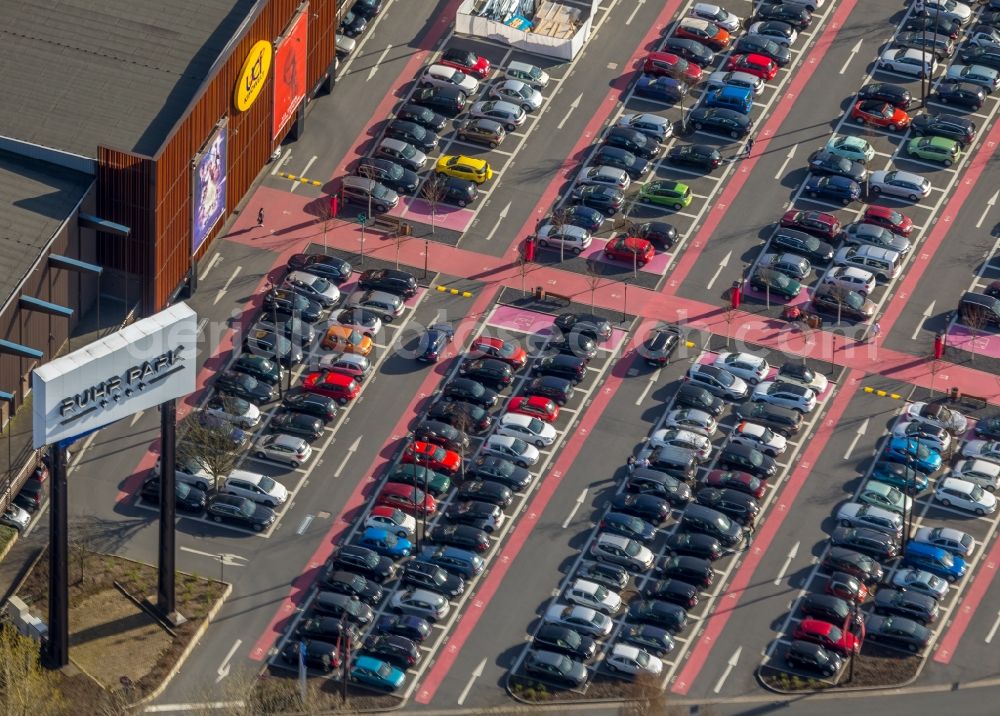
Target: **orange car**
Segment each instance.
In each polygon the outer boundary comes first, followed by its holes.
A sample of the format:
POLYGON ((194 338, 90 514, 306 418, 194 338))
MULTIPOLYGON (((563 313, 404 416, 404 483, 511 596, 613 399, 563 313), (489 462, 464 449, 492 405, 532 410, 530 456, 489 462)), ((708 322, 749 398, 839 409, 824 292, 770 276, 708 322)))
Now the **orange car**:
POLYGON ((694 40, 716 51, 722 51, 728 48, 731 42, 730 34, 722 28, 706 20, 691 18, 686 18, 681 20, 674 32, 675 37, 684 38, 694 40))
POLYGON ((333 325, 328 328, 321 342, 323 349, 359 354, 366 357, 372 350, 374 345, 371 338, 348 326, 333 325))

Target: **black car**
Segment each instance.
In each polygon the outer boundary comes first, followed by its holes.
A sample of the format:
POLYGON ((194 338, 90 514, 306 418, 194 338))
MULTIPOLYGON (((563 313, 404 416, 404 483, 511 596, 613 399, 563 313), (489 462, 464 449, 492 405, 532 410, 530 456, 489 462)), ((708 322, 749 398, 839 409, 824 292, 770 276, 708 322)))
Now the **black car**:
POLYGON ((511 490, 503 484, 486 480, 469 480, 461 484, 456 494, 456 499, 483 501, 494 504, 502 508, 509 506, 513 498, 511 490))
POLYGON ((363 576, 381 583, 393 577, 395 573, 395 564, 390 558, 382 556, 373 550, 356 545, 342 545, 334 554, 330 562, 331 568, 339 568, 355 572, 363 576))
POLYGON ((579 357, 560 353, 556 355, 541 358, 533 366, 535 372, 541 375, 550 375, 564 378, 574 383, 582 381, 586 373, 586 361, 579 357))
POLYGON ((548 375, 544 375, 535 378, 529 383, 525 387, 523 391, 524 395, 531 395, 547 397, 554 401, 557 405, 562 406, 568 402, 572 394, 573 386, 571 381, 553 376, 548 375))
POLYGON ((373 18, 382 10, 382 0, 356 0, 351 9, 355 13, 362 15, 369 19, 373 18))
POLYGON ((620 494, 613 497, 611 505, 613 510, 623 513, 639 517, 655 525, 660 525, 669 517, 671 508, 667 501, 655 495, 641 494, 620 494))
POLYGON ((607 320, 594 314, 572 313, 562 313, 555 320, 555 325, 564 335, 578 333, 599 341, 605 341, 611 338, 612 332, 611 323, 607 320))
POLYGON ((799 30, 804 30, 808 28, 811 22, 811 13, 801 5, 785 4, 776 4, 763 2, 758 5, 755 17, 759 20, 775 20, 784 22, 799 30))
POLYGON ((442 176, 439 175, 437 179, 440 183, 441 195, 440 199, 443 203, 450 204, 461 207, 465 207, 474 202, 478 195, 477 186, 474 182, 456 177, 442 176))
POLYGON ((911 129, 917 136, 938 136, 953 139, 960 143, 964 148, 974 140, 977 127, 971 120, 953 115, 945 114, 932 115, 928 114, 922 114, 912 118, 911 123, 911 129))
POLYGON ((975 111, 980 109, 986 98, 986 94, 982 87, 966 82, 958 82, 947 80, 939 82, 936 91, 936 99, 939 103, 960 105, 975 111))
POLYGON ((958 54, 961 62, 968 65, 978 65, 988 67, 996 70, 1000 70, 1000 47, 963 47, 958 54))
POLYGON ((579 662, 564 654, 545 650, 529 650, 522 667, 527 675, 535 677, 549 683, 555 683, 572 688, 579 688, 585 683, 589 675, 587 669, 579 662))
POLYGON ((216 378, 214 387, 217 391, 243 399, 258 405, 272 401, 278 397, 278 391, 275 386, 264 383, 250 375, 231 370, 227 370, 216 378))
POLYGON ((738 419, 763 425, 787 437, 798 432, 802 422, 802 415, 794 410, 759 402, 752 402, 734 406, 734 413, 738 419))
POLYGON ((807 593, 799 603, 799 608, 804 616, 819 619, 839 626, 845 624, 846 620, 851 617, 852 610, 850 604, 842 598, 827 594, 807 593))
POLYGON ((299 663, 300 657, 306 668, 326 673, 330 673, 340 665, 340 657, 335 644, 314 639, 305 639, 303 640, 288 640, 282 649, 281 654, 282 660, 287 664, 295 665, 299 663))
POLYGON ((1000 415, 994 415, 978 420, 975 426, 974 431, 977 437, 982 439, 993 440, 1000 439, 1000 415))
POLYGON ((621 148, 646 160, 656 158, 662 150, 662 145, 654 139, 636 130, 625 127, 614 126, 607 130, 601 142, 608 146, 621 148))
POLYGON ((385 615, 380 617, 375 627, 375 632, 381 634, 394 634, 405 637, 417 642, 422 642, 430 636, 432 628, 428 621, 419 617, 411 615, 385 615))
POLYGON ((449 402, 445 401, 441 401, 433 403, 427 414, 427 419, 443 422, 468 432, 481 433, 489 430, 493 423, 493 419, 486 410, 479 406, 464 402, 458 401, 449 402))
POLYGON ((698 167, 710 171, 720 166, 722 162, 722 155, 714 146, 702 144, 691 144, 687 145, 678 145, 669 150, 667 157, 672 163, 698 167))
POLYGON ((759 504, 752 496, 740 491, 725 488, 721 489, 707 487, 701 489, 696 493, 695 498, 698 503, 714 509, 724 514, 734 521, 744 525, 753 524, 760 510, 759 504))
POLYGON ((654 495, 667 501, 676 507, 683 507, 691 499, 691 490, 689 485, 672 475, 649 468, 642 468, 636 467, 629 474, 626 483, 626 491, 634 493, 654 495))
POLYGON ((268 311, 275 310, 281 313, 292 315, 298 315, 303 320, 309 323, 313 323, 319 320, 323 310, 322 306, 317 302, 300 295, 288 289, 275 288, 265 294, 263 301, 263 307, 268 311))
POLYGON ((593 638, 581 635, 573 629, 552 624, 543 624, 535 634, 532 644, 535 647, 554 651, 565 654, 583 662, 592 660, 596 653, 596 643, 593 638))
POLYGON ((658 626, 674 633, 682 631, 687 624, 687 614, 684 608, 676 604, 654 599, 635 599, 629 604, 628 619, 633 622, 658 626))
MULTIPOLYGON (((205 508, 207 503, 207 496, 205 492, 180 481, 175 481, 175 493, 176 509, 200 514, 205 508)), ((160 500, 160 477, 153 475, 144 482, 140 492, 142 499, 157 504, 160 500)))
POLYGON ((829 262, 833 258, 834 250, 832 245, 804 232, 786 228, 778 228, 770 239, 771 251, 777 248, 805 257, 813 264, 820 264, 829 262))
POLYGON ((693 556, 672 554, 664 557, 657 567, 657 571, 666 577, 672 577, 695 585, 706 590, 713 583, 715 574, 711 561, 693 556))
POLYGON ((691 609, 699 603, 698 588, 692 584, 675 578, 668 578, 660 580, 647 582, 643 590, 643 597, 663 600, 677 604, 686 609, 691 609))
POLYGON ((791 59, 789 47, 780 45, 772 40, 761 35, 744 35, 736 41, 733 51, 737 53, 749 53, 761 55, 770 59, 781 68, 787 66, 791 59))
POLYGON ((865 639, 881 644, 907 650, 913 653, 921 652, 929 643, 931 636, 931 631, 926 627, 910 619, 898 616, 867 615, 865 619, 865 639))
MULTIPOLYGON (((721 398, 714 396, 702 387, 688 383, 684 383, 678 389, 675 395, 675 405, 679 407, 687 407, 705 411, 714 416, 719 416, 725 408, 726 404, 721 398)), ((739 405, 735 408, 739 410, 744 405, 739 405)))
POLYGON ((426 153, 434 150, 438 147, 439 139, 432 131, 417 123, 404 120, 397 119, 392 121, 386 126, 385 137, 394 138, 409 143, 426 153))
POLYGON ((818 175, 834 175, 846 177, 860 183, 865 181, 867 173, 864 165, 859 162, 853 161, 824 150, 817 150, 810 155, 808 162, 809 171, 818 175))
POLYGON ((882 587, 877 590, 873 604, 875 613, 884 616, 902 616, 924 625, 934 622, 938 616, 939 606, 934 598, 926 594, 910 590, 882 587))
POLYGON ((728 136, 734 139, 738 139, 747 136, 753 128, 753 122, 750 117, 734 110, 724 108, 699 106, 688 112, 688 127, 695 131, 705 131, 728 136))
POLYGON ((597 345, 593 339, 581 333, 572 333, 572 334, 551 340, 545 347, 558 353, 577 356, 589 362, 592 359, 597 355, 597 345))
POLYGON ((355 38, 362 34, 367 27, 368 22, 367 18, 362 15, 350 9, 344 16, 340 25, 340 32, 350 38, 355 38))
POLYGON ((669 249, 675 244, 678 236, 676 228, 670 223, 659 221, 652 221, 642 223, 636 226, 631 231, 629 235, 649 241, 655 245, 664 249, 669 249))
POLYGON ((489 534, 496 530, 502 523, 504 518, 502 511, 497 504, 475 500, 451 502, 445 514, 446 519, 452 522, 470 526, 489 534))
POLYGON ((419 186, 419 178, 416 173, 389 159, 380 157, 367 157, 360 160, 355 168, 354 173, 360 176, 369 176, 386 187, 402 194, 411 195, 415 194, 419 186))
POLYGON ((650 171, 650 162, 626 150, 611 146, 600 145, 592 158, 593 164, 618 168, 626 172, 633 181, 641 178, 650 171))
POLYGON ((564 223, 569 224, 583 228, 593 233, 597 232, 603 225, 606 220, 606 216, 596 209, 581 205, 574 205, 562 211, 562 216, 561 218, 564 223))
POLYGON ((613 512, 605 514, 599 525, 601 531, 616 534, 636 540, 644 544, 648 544, 655 540, 659 533, 656 527, 636 516, 613 512))
POLYGON ((361 640, 361 630, 355 625, 350 622, 332 617, 319 617, 311 616, 301 621, 296 630, 296 636, 323 641, 336 644, 339 640, 350 640, 352 644, 359 644, 361 640))
POLYGON ((494 455, 482 455, 467 467, 467 475, 481 480, 487 480, 501 484, 512 490, 519 491, 526 489, 532 480, 532 474, 527 470, 502 457, 494 455))
POLYGON ((800 640, 793 640, 785 653, 785 661, 791 666, 800 670, 819 674, 828 678, 833 676, 839 672, 843 664, 842 658, 838 655, 825 649, 821 645, 800 640))
POLYGON ((345 570, 338 570, 331 568, 324 572, 319 581, 320 588, 358 598, 373 606, 378 604, 383 596, 383 588, 374 581, 353 572, 345 570))
POLYGON ((490 358, 482 358, 464 361, 459 367, 459 375, 491 387, 496 390, 501 390, 510 385, 514 377, 514 371, 508 363, 490 358))
POLYGON ((625 624, 621 630, 618 637, 620 641, 640 647, 655 656, 662 657, 671 652, 675 646, 673 638, 667 630, 650 625, 633 625, 625 624))
POLYGON ((438 524, 427 537, 430 541, 469 550, 481 554, 489 550, 490 544, 489 538, 485 531, 468 524, 438 524))
POLYGON ((374 635, 366 639, 360 650, 363 653, 387 662, 401 669, 405 670, 415 665, 419 659, 420 652, 417 646, 412 640, 396 635, 374 635))
POLYGON ((630 579, 630 573, 622 566, 605 562, 591 561, 581 563, 575 574, 576 577, 597 583, 607 587, 617 592, 624 590, 630 579))
POLYGON ((747 472, 756 477, 766 479, 774 475, 777 469, 777 465, 773 458, 754 448, 744 445, 736 445, 729 443, 721 450, 716 467, 725 468, 730 468, 747 472))
POLYGON ((666 365, 681 343, 682 335, 680 328, 672 325, 668 325, 652 329, 644 341, 641 348, 641 354, 646 362, 651 365, 658 366, 666 365))
POLYGON ((458 88, 444 87, 430 87, 416 89, 410 99, 412 103, 437 111, 449 117, 454 117, 465 108, 467 101, 467 95, 458 88))
POLYGON ((312 441, 320 437, 324 430, 324 423, 320 418, 299 412, 287 411, 274 416, 269 424, 269 428, 274 432, 294 435, 312 441))
POLYGON ((442 399, 446 401, 461 401, 474 404, 487 409, 495 407, 498 402, 498 394, 494 391, 489 389, 472 379, 458 377, 446 384, 441 394, 442 399))
POLYGON ((336 417, 338 409, 336 401, 330 397, 308 392, 287 393, 284 399, 283 406, 286 410, 319 418, 325 422, 329 422, 336 417))
POLYGON ((684 59, 692 62, 702 68, 705 68, 713 63, 715 59, 715 53, 702 44, 694 40, 685 38, 671 37, 666 38, 662 51, 680 56, 684 59))
POLYGON ((439 473, 423 465, 409 464, 400 463, 385 475, 386 481, 417 487, 428 492, 436 498, 451 488, 451 479, 443 473, 439 473))
POLYGON ((424 419, 414 429, 414 438, 419 441, 432 443, 463 454, 470 446, 469 437, 461 430, 445 422, 429 419, 424 419))
POLYGON ((887 102, 898 109, 907 110, 913 99, 909 90, 901 86, 889 83, 878 82, 863 86, 858 93, 858 100, 877 100, 887 102))
POLYGON ((430 590, 450 598, 455 598, 464 593, 466 585, 462 577, 450 573, 439 566, 432 563, 414 559, 407 562, 400 577, 402 584, 430 590))
POLYGON ((439 322, 428 327, 420 336, 415 357, 416 361, 431 363, 435 363, 439 360, 446 347, 454 339, 454 329, 448 322, 439 322))
POLYGON ((240 496, 227 494, 220 494, 208 501, 206 508, 208 516, 216 522, 228 522, 249 528, 256 532, 262 531, 274 523, 276 515, 273 509, 240 496))
POLYGON ((921 33, 925 31, 929 34, 937 34, 947 36, 953 40, 957 40, 961 30, 961 23, 956 19, 933 14, 928 16, 914 15, 907 19, 900 28, 901 31, 921 33))
POLYGON ((414 122, 436 133, 444 129, 448 121, 446 117, 418 104, 406 103, 399 108, 396 112, 396 117, 401 120, 414 122))
POLYGON ((708 534, 678 531, 674 531, 666 539, 666 547, 669 552, 675 554, 693 556, 714 561, 722 557, 724 553, 721 543, 715 538, 708 534))
MULTIPOLYGON (((307 346, 315 340, 316 328, 295 315, 276 310, 262 313, 251 330, 261 329, 275 331, 289 340, 293 345, 302 347, 307 346)), ((315 266, 327 267, 329 265, 319 263, 315 266)))
POLYGON ((829 572, 842 572, 850 575, 862 581, 868 585, 878 584, 883 579, 883 571, 881 565, 872 558, 850 549, 839 547, 832 547, 826 554, 821 564, 821 568, 829 572))
POLYGON ((624 206, 625 195, 621 190, 612 187, 597 185, 595 186, 576 186, 570 196, 570 201, 599 211, 606 216, 613 216, 624 206))
POLYGON ((371 269, 362 273, 357 281, 360 289, 384 291, 406 298, 410 298, 417 294, 417 283, 415 277, 408 272, 394 269, 371 269))
POLYGON ((351 264, 343 259, 319 253, 298 253, 291 256, 287 263, 288 271, 302 271, 326 278, 336 283, 341 283, 350 277, 352 270, 351 264))
POLYGON ((358 598, 339 593, 320 590, 316 595, 311 605, 311 609, 315 614, 319 615, 345 619, 355 624, 366 625, 372 623, 374 612, 371 607, 363 602, 358 598))

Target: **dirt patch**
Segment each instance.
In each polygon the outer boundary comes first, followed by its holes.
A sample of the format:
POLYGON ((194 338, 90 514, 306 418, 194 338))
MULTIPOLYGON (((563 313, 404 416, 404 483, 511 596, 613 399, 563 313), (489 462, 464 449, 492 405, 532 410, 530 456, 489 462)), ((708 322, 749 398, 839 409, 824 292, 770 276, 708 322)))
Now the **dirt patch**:
POLYGON ((766 685, 781 691, 797 691, 830 690, 838 688, 856 688, 889 687, 903 685, 915 676, 920 669, 921 657, 865 643, 860 654, 856 658, 851 679, 849 666, 845 666, 839 680, 836 684, 818 679, 799 676, 767 667, 761 670, 760 678, 766 685))

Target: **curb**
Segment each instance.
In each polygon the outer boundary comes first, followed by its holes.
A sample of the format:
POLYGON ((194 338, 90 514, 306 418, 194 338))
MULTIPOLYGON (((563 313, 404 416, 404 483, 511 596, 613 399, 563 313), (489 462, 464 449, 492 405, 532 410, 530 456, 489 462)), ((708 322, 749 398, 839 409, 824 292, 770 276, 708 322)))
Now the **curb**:
POLYGON ((21 533, 16 529, 11 527, 10 529, 15 533, 12 538, 6 545, 0 553, 0 562, 2 562, 6 557, 9 553, 20 537, 21 533))
POLYGON ((899 689, 912 685, 920 676, 926 662, 926 658, 921 664, 919 669, 907 680, 890 684, 852 687, 844 687, 836 685, 825 689, 813 689, 787 690, 772 686, 766 683, 760 675, 761 667, 759 666, 754 671, 754 676, 761 688, 773 693, 788 696, 794 696, 828 694, 842 694, 861 693, 899 689))

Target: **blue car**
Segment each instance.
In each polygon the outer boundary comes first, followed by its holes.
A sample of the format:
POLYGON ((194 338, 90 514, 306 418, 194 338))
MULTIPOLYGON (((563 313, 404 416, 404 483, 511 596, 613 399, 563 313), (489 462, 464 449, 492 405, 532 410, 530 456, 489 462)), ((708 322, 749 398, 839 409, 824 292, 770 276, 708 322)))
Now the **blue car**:
POLYGON ((600 524, 601 530, 621 535, 647 543, 653 542, 658 532, 653 525, 638 517, 617 512, 611 512, 606 514, 600 524))
POLYGON ((902 565, 924 570, 940 577, 949 582, 954 582, 961 578, 967 572, 967 564, 964 559, 942 548, 925 543, 911 541, 907 544, 903 556, 902 565))
POLYGON ((643 97, 670 103, 678 101, 686 95, 688 88, 686 84, 671 77, 662 76, 642 75, 638 80, 634 88, 634 94, 643 97))
POLYGON ((855 201, 859 200, 861 196, 861 187, 856 181, 842 176, 822 176, 810 175, 809 179, 803 192, 810 197, 828 199, 838 202, 846 206, 855 201))
POLYGON ((435 363, 439 360, 447 345, 453 340, 454 330, 450 324, 443 323, 433 325, 422 335, 417 349, 416 360, 423 362, 435 363))
POLYGON ((357 542, 358 545, 374 550, 381 555, 393 558, 400 558, 409 556, 414 546, 409 540, 392 533, 383 528, 368 527, 357 542))
POLYGON ((404 672, 384 661, 370 656, 360 656, 355 659, 351 672, 352 680, 377 688, 394 691, 401 687, 405 681, 405 676, 404 672))
POLYGON ((884 456, 886 460, 907 465, 924 474, 929 475, 935 472, 941 467, 942 459, 939 453, 927 447, 916 440, 899 437, 892 437, 885 449, 884 456))
POLYGON ((927 476, 901 463, 886 461, 880 461, 874 465, 871 477, 876 480, 891 485, 911 494, 922 492, 928 488, 929 482, 927 476))
POLYGON ((375 628, 375 633, 402 636, 413 641, 420 643, 424 641, 430 636, 432 628, 429 622, 419 616, 405 615, 385 615, 379 618, 375 628))

